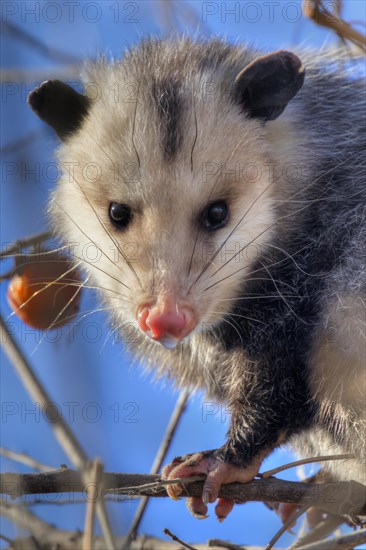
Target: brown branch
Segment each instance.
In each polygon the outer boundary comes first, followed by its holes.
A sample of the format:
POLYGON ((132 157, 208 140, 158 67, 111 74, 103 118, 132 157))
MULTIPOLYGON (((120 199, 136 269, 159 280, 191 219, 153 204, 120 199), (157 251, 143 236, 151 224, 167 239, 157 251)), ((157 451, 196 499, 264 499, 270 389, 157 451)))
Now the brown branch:
POLYGON ((45 539, 51 536, 55 533, 61 533, 61 531, 38 517, 30 511, 24 506, 11 504, 2 500, 0 503, 0 513, 11 521, 28 531, 38 539, 41 540, 45 539))
POLYGON ((168 536, 174 541, 180 544, 185 548, 186 548, 189 550, 197 550, 197 548, 190 545, 182 540, 172 533, 171 532, 169 529, 165 528, 163 532, 168 536))
MULTIPOLYGON (((27 69, 23 68, 14 68, 4 69, 0 71, 0 83, 13 83, 15 84, 20 83, 29 84, 31 87, 48 79, 54 79, 56 78, 68 82, 80 82, 80 72, 83 65, 70 65, 58 68, 31 68, 27 69)), ((41 128, 41 121, 39 124, 41 128)))
POLYGON ((20 152, 19 150, 31 144, 36 140, 46 135, 44 128, 40 130, 30 132, 26 135, 9 143, 4 144, 0 149, 0 156, 9 155, 20 152))
POLYGON ((12 539, 11 539, 0 533, 0 539, 5 541, 6 542, 11 545, 13 543, 12 539))
POLYGON ((25 453, 19 453, 3 447, 0 447, 0 455, 1 455, 9 459, 28 466, 36 470, 44 472, 49 471, 53 469, 51 466, 45 465, 36 460, 25 453))
POLYGON ((10 247, 5 250, 0 251, 0 259, 6 258, 18 253, 23 253, 24 249, 41 244, 53 237, 51 231, 45 231, 40 233, 33 235, 27 238, 15 241, 10 247))
POLYGON ((248 548, 243 546, 231 543, 231 542, 219 539, 209 539, 208 542, 209 547, 214 547, 218 546, 218 547, 227 549, 228 550, 245 550, 248 548))
POLYGON ((308 545, 299 547, 298 550, 349 550, 354 547, 362 544, 366 542, 366 530, 361 530, 354 533, 350 533, 322 541, 313 543, 308 545))
POLYGON ((29 48, 29 47, 51 59, 57 62, 64 63, 77 63, 81 65, 84 62, 78 57, 65 51, 59 50, 42 42, 37 36, 35 36, 21 28, 8 21, 4 21, 2 24, 2 31, 12 35, 13 37, 22 42, 29 48))
MULTIPOLYGON (((223 485, 218 496, 233 500, 237 503, 243 503, 248 501, 265 502, 283 502, 292 503, 307 507, 315 506, 327 512, 343 515, 351 512, 346 507, 346 502, 352 509, 352 513, 361 515, 366 514, 365 501, 365 494, 366 488, 362 485, 353 481, 349 482, 325 483, 308 483, 287 481, 274 478, 264 480, 254 480, 245 484, 235 483, 223 485)), ((70 469, 63 469, 46 473, 28 473, 24 474, 8 473, 0 474, 0 493, 16 498, 25 495, 38 494, 67 493, 71 494, 85 492, 85 486, 81 473, 70 469)), ((110 493, 116 495, 116 501, 121 500, 121 495, 132 496, 167 497, 165 486, 168 483, 157 475, 115 473, 104 473, 102 477, 102 485, 98 494, 110 493)), ((179 480, 183 487, 182 496, 189 496, 198 497, 202 495, 203 481, 179 480)))
MULTIPOLYGON (((40 403, 42 407, 50 407, 52 402, 45 389, 35 375, 23 352, 18 347, 4 320, 0 316, 1 343, 4 350, 10 361, 13 365, 26 389, 35 401, 40 403)), ((60 444, 76 467, 81 468, 87 463, 87 456, 69 427, 64 421, 60 415, 54 415, 55 419, 53 426, 54 432, 60 444)))
POLYGON ((19 239, 13 243, 10 247, 5 250, 0 250, 0 259, 7 258, 16 254, 22 254, 26 248, 28 248, 32 246, 36 246, 43 243, 52 237, 52 233, 49 231, 42 231, 42 233, 38 233, 29 237, 25 239, 19 239))
POLYGON ((351 25, 342 19, 334 15, 326 9, 321 0, 303 0, 303 13, 317 24, 333 30, 343 39, 347 39, 365 51, 366 51, 366 36, 352 27, 351 25))

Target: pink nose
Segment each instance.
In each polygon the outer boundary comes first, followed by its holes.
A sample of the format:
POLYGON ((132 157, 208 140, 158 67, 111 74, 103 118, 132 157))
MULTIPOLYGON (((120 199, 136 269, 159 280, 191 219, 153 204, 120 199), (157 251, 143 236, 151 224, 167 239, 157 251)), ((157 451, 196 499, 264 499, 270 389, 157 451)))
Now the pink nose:
POLYGON ((155 340, 168 349, 174 348, 178 343, 182 339, 190 333, 195 328, 196 324, 193 312, 187 305, 182 305, 168 298, 164 299, 152 305, 144 305, 139 310, 137 318, 140 329, 148 336, 155 340))

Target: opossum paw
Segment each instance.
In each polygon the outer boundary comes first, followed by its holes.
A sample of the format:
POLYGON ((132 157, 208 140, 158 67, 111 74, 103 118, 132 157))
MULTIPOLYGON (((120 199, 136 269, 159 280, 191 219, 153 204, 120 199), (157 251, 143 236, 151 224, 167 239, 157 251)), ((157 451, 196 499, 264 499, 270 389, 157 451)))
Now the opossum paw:
MULTIPOLYGON (((260 461, 254 461, 245 468, 241 468, 224 461, 216 456, 217 451, 212 450, 182 456, 174 459, 171 464, 165 466, 162 473, 162 477, 168 480, 189 478, 195 476, 206 476, 203 490, 202 497, 193 497, 187 498, 187 507, 191 514, 196 518, 203 519, 207 517, 207 504, 215 502, 218 498, 218 496, 221 485, 236 482, 244 483, 250 481, 257 475, 260 465, 260 461)), ((223 521, 233 508, 234 501, 229 499, 219 498, 215 511, 219 521, 223 521)), ((174 499, 178 498, 182 492, 182 486, 177 484, 167 486, 167 491, 169 496, 174 499)))

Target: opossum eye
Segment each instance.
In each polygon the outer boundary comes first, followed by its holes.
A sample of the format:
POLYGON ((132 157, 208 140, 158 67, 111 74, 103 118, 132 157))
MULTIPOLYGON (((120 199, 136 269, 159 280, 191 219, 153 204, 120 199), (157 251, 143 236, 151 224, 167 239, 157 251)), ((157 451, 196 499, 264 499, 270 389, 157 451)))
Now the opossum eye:
POLYGON ((109 207, 109 216, 113 224, 119 228, 126 228, 131 221, 133 216, 131 208, 127 204, 117 203, 112 202, 109 207))
POLYGON ((212 203, 205 208, 201 216, 201 222, 204 228, 208 230, 215 230, 224 226, 228 220, 229 216, 229 207, 225 201, 218 201, 212 203))

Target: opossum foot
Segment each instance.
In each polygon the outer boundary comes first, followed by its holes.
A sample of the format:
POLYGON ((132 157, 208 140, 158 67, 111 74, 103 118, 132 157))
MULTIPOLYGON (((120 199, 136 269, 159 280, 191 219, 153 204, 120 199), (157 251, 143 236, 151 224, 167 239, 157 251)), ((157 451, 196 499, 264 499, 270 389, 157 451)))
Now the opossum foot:
MULTIPOLYGON (((255 460, 251 464, 244 468, 238 467, 215 456, 217 451, 212 450, 182 456, 174 459, 171 464, 165 466, 162 473, 162 477, 169 480, 181 478, 187 478, 195 476, 206 476, 203 490, 202 497, 191 497, 187 498, 187 505, 188 509, 193 516, 199 519, 205 519, 207 517, 207 504, 215 502, 218 499, 215 512, 220 522, 224 520, 231 511, 234 504, 233 500, 218 498, 219 491, 222 484, 237 482, 245 483, 253 479, 258 473, 260 462, 255 460)), ((176 500, 182 492, 182 486, 177 484, 167 486, 167 492, 170 497, 176 500)))

